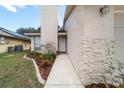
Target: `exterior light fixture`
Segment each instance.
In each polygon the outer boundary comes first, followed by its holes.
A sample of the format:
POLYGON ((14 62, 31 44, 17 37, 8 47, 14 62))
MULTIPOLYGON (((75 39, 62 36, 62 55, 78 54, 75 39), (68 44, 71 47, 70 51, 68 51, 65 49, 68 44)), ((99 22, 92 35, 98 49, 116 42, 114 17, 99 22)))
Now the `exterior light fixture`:
POLYGON ((107 14, 110 10, 109 6, 107 5, 103 6, 105 7, 100 8, 100 12, 102 16, 103 15, 107 14))

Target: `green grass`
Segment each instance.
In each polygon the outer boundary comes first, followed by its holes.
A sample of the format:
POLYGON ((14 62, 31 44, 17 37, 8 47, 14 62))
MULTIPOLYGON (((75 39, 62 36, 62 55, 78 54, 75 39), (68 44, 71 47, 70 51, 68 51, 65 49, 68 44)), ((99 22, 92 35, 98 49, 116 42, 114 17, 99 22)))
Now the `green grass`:
POLYGON ((1 53, 0 56, 0 87, 13 88, 26 88, 24 87, 28 88, 29 86, 29 88, 33 87, 36 88, 40 88, 44 86, 38 82, 35 72, 35 69, 32 62, 28 60, 23 58, 23 56, 27 53, 25 52, 14 52, 12 53, 1 53), (10 57, 4 57, 9 55, 15 55, 10 57))

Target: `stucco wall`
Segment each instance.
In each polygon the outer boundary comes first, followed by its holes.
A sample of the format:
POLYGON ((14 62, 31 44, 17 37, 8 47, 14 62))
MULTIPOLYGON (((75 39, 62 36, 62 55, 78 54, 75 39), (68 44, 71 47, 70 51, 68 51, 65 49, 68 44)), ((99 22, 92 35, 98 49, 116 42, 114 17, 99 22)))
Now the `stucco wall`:
POLYGON ((115 42, 116 40, 115 44, 116 42, 115 46, 115 50, 116 52, 115 53, 115 57, 119 59, 123 64, 124 62, 124 51, 123 53, 124 45, 124 13, 115 13, 114 16, 114 24, 115 22, 114 27, 114 28, 115 42))
POLYGON ((81 69, 82 69, 81 62, 81 41, 84 34, 83 21, 84 19, 83 18, 84 6, 79 6, 75 7, 75 8, 67 20, 65 24, 65 30, 66 30, 68 34, 67 39, 67 53, 69 57, 73 63, 73 65, 80 76, 81 77, 83 75, 81 69), (83 12, 80 12, 81 11, 83 12))
POLYGON ((41 33, 41 41, 43 45, 49 43, 53 43, 56 49, 58 49, 58 40, 57 31, 58 27, 57 18, 57 6, 55 5, 47 5, 49 6, 45 5, 41 7, 42 14, 41 17, 41 28, 42 26, 41 33))
POLYGON ((30 42, 24 41, 25 40, 16 39, 7 37, 3 37, 5 38, 5 43, 4 44, 0 44, 0 53, 7 52, 8 50, 9 45, 10 46, 15 47, 15 45, 19 45, 19 44, 23 45, 23 49, 26 50, 30 50, 31 45, 30 47, 30 42))
POLYGON ((34 36, 32 36, 31 39, 31 51, 34 51, 34 36))
POLYGON ((106 66, 103 65, 112 61, 109 60, 113 60, 111 58, 113 55, 114 38, 113 33, 113 8, 114 7, 110 6, 110 12, 104 15, 101 15, 99 11, 100 8, 104 6, 76 6, 69 17, 65 23, 65 29, 68 33, 67 42, 67 52, 72 62, 72 63, 79 75, 83 84, 87 84, 93 82, 102 82, 103 80, 103 76, 101 75, 105 73, 106 66), (110 51, 110 55, 106 54, 110 51))

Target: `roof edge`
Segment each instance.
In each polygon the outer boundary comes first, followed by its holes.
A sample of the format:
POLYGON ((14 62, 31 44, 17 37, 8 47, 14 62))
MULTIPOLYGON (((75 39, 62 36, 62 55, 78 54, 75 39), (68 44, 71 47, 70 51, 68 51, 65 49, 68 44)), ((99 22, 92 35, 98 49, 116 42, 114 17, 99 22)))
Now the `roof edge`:
POLYGON ((64 18, 64 25, 66 21, 75 7, 75 5, 70 5, 66 6, 64 18))
MULTIPOLYGON (((21 36, 17 36, 11 33, 12 31, 8 30, 4 28, 0 27, 0 31, 2 31, 11 35, 13 35, 10 37, 24 40, 30 40, 30 38, 23 35, 19 34, 15 32, 12 33, 15 33, 19 35, 21 36), (9 31, 10 31, 10 32, 9 33, 9 31)), ((11 36, 7 36, 9 37, 11 36)), ((3 36, 3 35, 2 34, 2 36, 3 36)))

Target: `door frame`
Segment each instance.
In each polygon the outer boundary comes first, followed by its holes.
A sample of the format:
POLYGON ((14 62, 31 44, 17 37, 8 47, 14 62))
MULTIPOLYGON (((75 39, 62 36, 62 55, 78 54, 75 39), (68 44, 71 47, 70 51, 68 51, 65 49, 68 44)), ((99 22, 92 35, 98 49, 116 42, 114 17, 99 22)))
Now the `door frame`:
POLYGON ((61 36, 60 34, 58 37, 58 52, 61 53, 67 53, 67 35, 61 36), (59 51, 59 38, 60 38, 63 37, 65 38, 65 51, 59 51))

